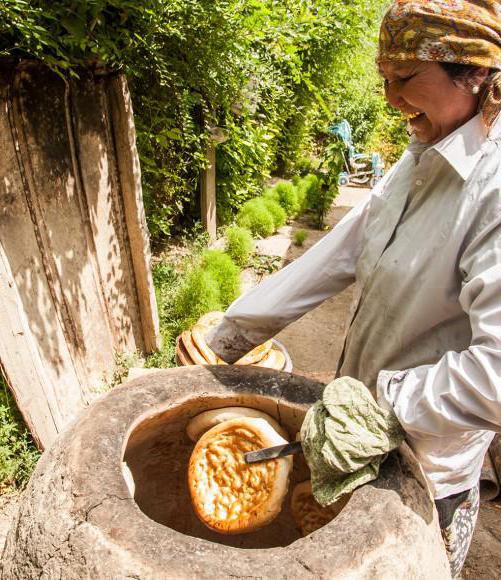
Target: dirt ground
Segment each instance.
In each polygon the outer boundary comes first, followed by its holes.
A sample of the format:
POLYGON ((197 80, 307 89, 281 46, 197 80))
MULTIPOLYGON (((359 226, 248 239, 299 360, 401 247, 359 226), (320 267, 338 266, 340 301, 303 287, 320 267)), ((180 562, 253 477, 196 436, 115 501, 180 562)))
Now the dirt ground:
MULTIPOLYGON (((327 382, 333 378, 342 347, 352 294, 349 288, 340 295, 328 301, 280 333, 278 337, 287 347, 293 359, 296 372, 327 382)), ((501 580, 501 502, 491 502, 482 505, 472 545, 462 577, 478 580, 501 580)), ((292 245, 286 257, 286 263, 295 259, 325 235, 325 233, 311 228, 307 219, 303 217, 292 225, 292 233, 299 229, 307 230, 309 234, 304 246, 300 248, 292 245)), ((12 496, 0 496, 0 554, 2 550, 9 524, 14 515, 18 501, 18 495, 12 496)), ((350 207, 343 205, 337 205, 331 211, 327 219, 328 226, 332 227, 345 215, 350 207)), ((360 190, 345 191, 340 201, 352 205, 364 192, 360 190)))

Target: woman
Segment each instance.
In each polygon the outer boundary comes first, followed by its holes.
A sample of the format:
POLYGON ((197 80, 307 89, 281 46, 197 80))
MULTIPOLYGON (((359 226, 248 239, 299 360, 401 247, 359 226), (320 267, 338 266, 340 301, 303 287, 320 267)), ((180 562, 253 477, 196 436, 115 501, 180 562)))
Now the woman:
POLYGON ((478 510, 478 482, 483 459, 495 431, 501 431, 501 120, 501 7, 497 1, 422 0, 394 2, 382 22, 378 63, 389 103, 407 116, 413 139, 405 154, 365 201, 346 216, 330 234, 302 257, 235 302, 209 340, 213 349, 230 363, 348 285, 356 284, 353 314, 337 376, 351 376, 363 382, 372 391, 381 406, 394 411, 424 469, 437 504, 453 576, 462 570, 478 510))

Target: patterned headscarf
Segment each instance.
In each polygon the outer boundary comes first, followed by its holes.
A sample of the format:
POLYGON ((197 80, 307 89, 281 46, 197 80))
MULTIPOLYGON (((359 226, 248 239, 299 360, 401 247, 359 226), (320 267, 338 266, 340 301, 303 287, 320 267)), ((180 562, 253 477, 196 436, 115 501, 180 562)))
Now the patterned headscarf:
MULTIPOLYGON (((386 14, 381 25, 378 61, 402 61, 415 60, 456 63, 484 67, 501 71, 501 3, 493 0, 395 0, 386 14)), ((501 109, 501 72, 492 76, 482 98, 481 106, 488 127, 501 109)))

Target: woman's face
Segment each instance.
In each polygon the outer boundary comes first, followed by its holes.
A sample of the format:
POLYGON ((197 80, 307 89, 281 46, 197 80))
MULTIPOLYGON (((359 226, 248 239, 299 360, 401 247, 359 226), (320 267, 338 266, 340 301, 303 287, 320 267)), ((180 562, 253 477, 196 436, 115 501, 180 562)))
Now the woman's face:
POLYGON ((420 143, 435 144, 473 117, 477 113, 478 98, 471 90, 455 83, 437 62, 408 61, 404 62, 381 62, 378 69, 385 80, 385 91, 387 100, 391 106, 401 110, 408 120, 412 131, 420 143))

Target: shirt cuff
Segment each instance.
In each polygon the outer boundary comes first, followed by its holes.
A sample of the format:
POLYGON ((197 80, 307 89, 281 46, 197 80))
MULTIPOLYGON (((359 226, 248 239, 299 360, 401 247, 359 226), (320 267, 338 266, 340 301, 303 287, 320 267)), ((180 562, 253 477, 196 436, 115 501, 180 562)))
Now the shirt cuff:
POLYGON ((378 375, 376 387, 376 398, 379 406, 387 410, 394 412, 395 401, 399 386, 407 374, 407 371, 395 371, 381 370, 378 375))
POLYGON ((209 332, 206 338, 206 343, 215 353, 219 357, 229 364, 233 364, 250 351, 257 345, 247 339, 244 335, 242 331, 233 320, 224 319, 219 325, 209 332))

